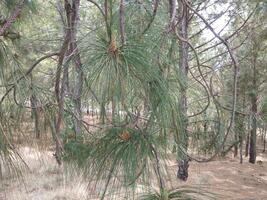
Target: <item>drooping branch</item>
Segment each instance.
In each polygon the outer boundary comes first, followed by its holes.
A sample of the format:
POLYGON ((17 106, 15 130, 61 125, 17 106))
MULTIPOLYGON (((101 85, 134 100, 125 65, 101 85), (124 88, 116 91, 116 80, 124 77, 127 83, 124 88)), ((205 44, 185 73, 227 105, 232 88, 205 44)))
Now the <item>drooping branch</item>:
POLYGON ((99 4, 93 0, 86 0, 89 2, 95 5, 98 9, 104 18, 105 18, 105 14, 103 10, 99 4))

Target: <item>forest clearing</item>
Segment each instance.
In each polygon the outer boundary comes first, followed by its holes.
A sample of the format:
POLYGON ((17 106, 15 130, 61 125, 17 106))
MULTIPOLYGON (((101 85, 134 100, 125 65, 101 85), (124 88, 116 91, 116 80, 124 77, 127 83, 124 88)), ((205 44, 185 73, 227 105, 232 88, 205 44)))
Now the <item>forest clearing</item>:
MULTIPOLYGON (((23 185, 19 179, 13 178, 5 178, 2 183, 0 193, 0 199, 7 200, 36 200, 40 199, 45 200, 65 200, 88 199, 95 199, 96 194, 87 188, 87 183, 80 171, 72 166, 68 166, 59 167, 53 157, 53 151, 38 150, 34 148, 25 147, 21 149, 21 154, 26 162, 30 164, 24 175, 23 185)), ((202 163, 190 162, 189 175, 187 182, 177 182, 176 177, 172 177, 172 187, 193 187, 197 190, 203 190, 211 192, 219 199, 240 200, 265 200, 267 196, 267 153, 261 153, 258 157, 259 162, 255 165, 247 163, 241 165, 238 158, 233 158, 227 157, 206 163, 202 163)), ((177 167, 174 159, 168 163, 168 170, 175 174, 177 167)), ((125 199, 112 195, 109 199, 125 199)))
POLYGON ((267 200, 267 23, 267 0, 45 0, 0 0, 0 200, 178 200, 267 200))

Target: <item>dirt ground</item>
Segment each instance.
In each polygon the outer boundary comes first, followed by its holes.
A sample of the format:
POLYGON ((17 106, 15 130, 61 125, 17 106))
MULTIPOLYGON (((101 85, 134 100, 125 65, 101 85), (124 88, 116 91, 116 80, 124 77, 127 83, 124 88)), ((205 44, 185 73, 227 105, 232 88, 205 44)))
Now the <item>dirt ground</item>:
MULTIPOLYGON (((20 149, 23 157, 29 165, 30 169, 26 171, 23 180, 19 180, 15 178, 4 176, 0 186, 0 200, 79 200, 88 199, 88 191, 86 182, 82 180, 81 175, 72 169, 64 170, 58 167, 53 156, 51 151, 38 151, 34 148, 29 148, 28 147, 20 149)), ((218 160, 207 163, 202 163, 190 162, 189 175, 187 182, 181 182, 176 179, 175 176, 171 178, 174 186, 192 186, 212 192, 217 194, 218 199, 232 200, 267 200, 267 154, 258 153, 257 162, 255 165, 248 163, 247 158, 244 159, 244 164, 240 165, 238 159, 228 157, 222 160, 218 160)), ((170 170, 176 171, 177 169, 175 162, 170 162, 169 167, 170 170)))
POLYGON ((189 177, 186 183, 180 183, 177 185, 191 185, 198 186, 221 196, 219 199, 236 200, 267 200, 267 155, 260 153, 257 159, 259 161, 255 164, 249 164, 246 158, 243 164, 239 164, 239 159, 227 158, 223 160, 211 161, 213 162, 199 164, 194 162, 191 163, 189 173, 189 177))

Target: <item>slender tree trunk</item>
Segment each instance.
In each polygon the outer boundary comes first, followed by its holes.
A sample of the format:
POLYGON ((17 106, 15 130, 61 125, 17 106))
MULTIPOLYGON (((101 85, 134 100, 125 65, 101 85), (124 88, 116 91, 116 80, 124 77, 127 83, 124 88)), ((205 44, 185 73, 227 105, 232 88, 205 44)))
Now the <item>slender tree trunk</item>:
MULTIPOLYGON (((243 143, 245 135, 244 132, 245 134, 245 116, 241 115, 238 115, 241 117, 237 119, 240 119, 240 123, 241 125, 239 133, 239 147, 240 151, 239 152, 240 158, 240 162, 242 165, 243 161, 243 143)), ((246 99, 244 95, 243 101, 243 105, 242 106, 244 110, 245 107, 246 99)))
POLYGON ((239 150, 240 160, 241 165, 243 162, 243 138, 241 134, 239 137, 240 142, 239 145, 240 152, 239 150))
MULTIPOLYGON (((181 102, 180 104, 183 115, 183 132, 179 134, 180 138, 179 137, 180 146, 187 151, 188 145, 188 137, 187 126, 188 122, 187 113, 187 88, 188 66, 188 53, 189 47, 187 43, 180 40, 179 43, 179 67, 185 81, 182 87, 181 96, 181 102)), ((187 7, 184 5, 182 1, 178 1, 178 18, 179 22, 178 29, 178 34, 183 38, 187 40, 188 38, 188 19, 189 21, 188 11, 187 7)), ((187 155, 184 155, 184 153, 180 153, 178 163, 179 167, 177 175, 178 178, 182 180, 186 180, 188 175, 188 159, 187 155)), ((173 20, 175 19, 172 19, 174 16, 170 19, 173 20)), ((172 8, 175 9, 177 8, 172 8)))
POLYGON ((248 131, 247 133, 246 139, 245 152, 245 157, 248 157, 249 147, 250 135, 248 131))
MULTIPOLYGON (((235 141, 234 150, 234 156, 235 158, 238 154, 238 144, 240 143, 237 143, 238 139, 239 132, 238 127, 239 129, 238 125, 239 124, 235 123, 235 134, 234 132, 235 136, 234 134, 235 141)), ((237 118, 237 115, 236 113, 236 117, 237 118)), ((236 122, 238 121, 237 120, 237 119, 236 120, 236 122)))
POLYGON ((249 146, 250 136, 251 122, 251 116, 249 116, 247 120, 247 127, 246 131, 247 130, 246 134, 246 138, 245 153, 245 157, 248 157, 249 151, 249 146))
MULTIPOLYGON (((234 152, 234 157, 237 157, 238 153, 238 148, 241 147, 242 147, 243 138, 242 134, 243 135, 244 128, 243 125, 244 121, 243 123, 243 116, 241 116, 237 111, 235 115, 236 116, 235 125, 235 131, 234 135, 235 139, 234 152)), ((237 100, 239 99, 240 95, 241 92, 239 86, 237 89, 237 94, 236 96, 237 100)), ((239 149, 240 151, 240 155, 239 153, 240 157, 242 155, 242 151, 243 150, 239 149)), ((244 105, 244 100, 243 102, 243 107, 244 105)), ((240 158, 241 160, 241 157, 240 158)))
MULTIPOLYGON (((243 163, 243 140, 244 124, 244 116, 243 116, 239 114, 237 114, 236 117, 236 122, 235 127, 236 125, 236 132, 237 138, 238 144, 237 142, 238 147, 237 148, 239 147, 240 163, 243 163)), ((236 152, 236 157, 238 153, 239 152, 236 152)))
MULTIPOLYGON (((238 154, 238 144, 241 144, 236 142, 239 140, 240 132, 239 128, 240 128, 239 120, 238 120, 239 118, 238 113, 235 114, 236 118, 235 128, 234 137, 235 141, 234 150, 234 156, 235 158, 238 154)), ((239 95, 239 90, 237 90, 237 100, 239 95)))
POLYGON ((64 74, 61 82, 62 68, 65 57, 69 54, 68 48, 69 50, 69 46, 71 39, 71 32, 69 27, 70 25, 70 18, 72 10, 71 6, 68 1, 69 0, 65 0, 65 10, 67 18, 68 28, 65 29, 65 32, 64 41, 61 48, 59 55, 57 68, 56 73, 55 90, 56 98, 58 106, 58 111, 55 128, 55 138, 56 148, 55 157, 59 165, 61 165, 61 155, 63 150, 61 134, 61 128, 63 119, 64 107, 64 102, 66 90, 66 79, 67 81, 66 70, 64 74))
MULTIPOLYGON (((32 94, 30 98, 31 105, 32 111, 32 117, 34 120, 34 125, 35 135, 38 140, 40 137, 40 131, 41 133, 39 122, 39 111, 38 106, 37 99, 35 95, 35 93, 34 95, 32 91, 32 94)), ((31 86, 32 84, 32 74, 31 76, 31 86)))
MULTIPOLYGON (((238 144, 241 144, 236 142, 236 144, 234 146, 234 156, 235 158, 238 154, 238 144)), ((239 140, 238 136, 238 132, 236 130, 235 133, 235 141, 238 141, 239 140)))
POLYGON ((71 29, 71 39, 70 48, 73 55, 73 59, 75 64, 75 69, 77 74, 76 77, 76 82, 74 90, 73 98, 74 104, 74 113, 76 117, 75 116, 74 126, 76 135, 80 135, 81 134, 82 126, 82 119, 81 100, 83 84, 83 77, 82 64, 77 43, 77 28, 79 20, 79 14, 80 0, 73 0, 72 7, 71 26, 70 31, 71 29))
POLYGON ((253 66, 253 81, 252 79, 253 90, 251 96, 251 105, 252 119, 252 123, 250 141, 249 158, 249 162, 254 164, 256 161, 256 141, 257 125, 257 121, 256 117, 257 111, 257 83, 256 78, 257 80, 256 71, 256 57, 255 55, 253 66))

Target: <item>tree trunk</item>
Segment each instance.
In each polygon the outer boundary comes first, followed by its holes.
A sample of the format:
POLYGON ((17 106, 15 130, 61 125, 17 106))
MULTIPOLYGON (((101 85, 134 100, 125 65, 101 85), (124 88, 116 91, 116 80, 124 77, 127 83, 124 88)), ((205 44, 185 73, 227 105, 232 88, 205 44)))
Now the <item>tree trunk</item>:
POLYGON ((253 90, 251 96, 251 104, 252 122, 251 132, 250 141, 249 158, 249 162, 254 164, 256 161, 256 141, 257 125, 257 121, 256 117, 257 111, 257 86, 256 77, 257 79, 256 72, 256 62, 254 59, 253 70, 253 78, 252 82, 253 90))
MULTIPOLYGON (((183 116, 183 129, 182 133, 179 133, 180 138, 178 139, 179 144, 178 145, 186 151, 187 151, 188 145, 188 137, 187 126, 188 122, 187 113, 187 88, 188 66, 188 53, 189 47, 187 43, 180 40, 179 43, 179 67, 185 81, 184 82, 182 86, 181 96, 181 100, 180 104, 183 116)), ((179 21, 178 30, 178 34, 183 38, 187 40, 188 36, 188 19, 189 21, 188 11, 187 7, 184 5, 182 1, 179 1, 178 6, 178 17, 179 21)), ((188 157, 182 152, 179 153, 178 158, 178 162, 179 168, 177 173, 177 177, 182 180, 186 180, 188 176, 188 157)))
POLYGON ((62 80, 62 82, 59 80, 61 80, 62 68, 65 57, 69 55, 69 47, 71 39, 70 23, 70 19, 72 11, 71 5, 69 4, 68 0, 65 0, 65 9, 67 20, 67 27, 65 30, 64 42, 63 42, 59 55, 57 68, 56 72, 55 89, 56 98, 58 106, 58 111, 55 128, 55 138, 56 148, 55 157, 59 165, 61 165, 61 155, 63 150, 61 134, 61 128, 63 119, 64 109, 64 103, 66 91, 67 77, 67 72, 68 72, 65 67, 62 80))
POLYGON ((250 136, 249 132, 247 132, 246 140, 245 153, 245 157, 248 157, 249 148, 249 144, 250 136))
POLYGON ((37 101, 37 99, 35 95, 33 93, 30 98, 32 113, 32 117, 34 120, 34 125, 35 135, 38 140, 40 137, 40 131, 41 133, 39 122, 39 110, 37 106, 38 106, 37 101))
POLYGON ((236 121, 237 133, 236 133, 238 137, 237 136, 239 147, 240 163, 243 163, 243 144, 244 128, 244 116, 239 114, 237 114, 236 117, 236 121))
POLYGON ((82 119, 81 100, 83 84, 83 77, 82 64, 77 43, 77 29, 79 18, 79 14, 80 0, 74 0, 72 4, 71 29, 70 27, 71 33, 71 39, 70 48, 73 55, 73 57, 75 65, 75 69, 77 74, 76 79, 76 83, 75 85, 73 98, 74 104, 74 113, 76 117, 75 116, 74 127, 76 136, 81 134, 82 126, 82 119))
MULTIPOLYGON (((238 118, 239 119, 238 113, 235 114, 236 118, 235 128, 234 137, 235 141, 234 150, 234 156, 235 158, 238 154, 238 144, 240 144, 239 135, 240 137, 240 126, 238 118), (238 143, 236 142, 239 141, 238 143)), ((237 93, 238 95, 238 92, 237 93)), ((238 97, 237 98, 238 100, 238 97)))

